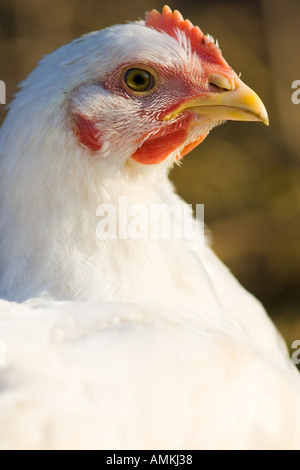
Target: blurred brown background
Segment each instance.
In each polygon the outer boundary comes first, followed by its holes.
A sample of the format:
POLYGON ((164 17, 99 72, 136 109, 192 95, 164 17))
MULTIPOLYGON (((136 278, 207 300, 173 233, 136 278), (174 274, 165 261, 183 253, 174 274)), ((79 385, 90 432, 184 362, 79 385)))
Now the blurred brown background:
MULTIPOLYGON (((291 104, 292 82, 300 79, 300 4, 299 0, 212 0, 208 1, 177 0, 168 2, 171 8, 180 10, 183 15, 219 40, 225 58, 237 73, 242 72, 242 79, 260 95, 269 111, 270 128, 258 123, 245 123, 231 122, 214 130, 207 140, 185 158, 184 165, 174 170, 172 176, 181 195, 190 203, 205 203, 205 221, 212 232, 214 249, 245 287, 262 301, 284 335, 289 345, 296 339, 300 339, 300 304, 299 300, 300 274, 300 105, 291 104)), ((18 82, 27 76, 41 57, 63 44, 82 34, 114 24, 144 17, 144 12, 154 8, 161 10, 165 2, 154 0, 108 1, 86 0, 0 0, 0 79, 7 83, 7 104, 16 91, 18 82)), ((0 106, 0 124, 5 116, 4 106, 0 106)))

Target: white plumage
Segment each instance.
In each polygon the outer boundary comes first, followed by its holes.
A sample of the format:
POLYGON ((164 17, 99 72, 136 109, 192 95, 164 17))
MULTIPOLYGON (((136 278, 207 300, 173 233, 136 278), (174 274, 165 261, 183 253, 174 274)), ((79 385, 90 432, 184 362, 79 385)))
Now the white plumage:
MULTIPOLYGON (((289 358, 283 341, 258 301, 243 289, 213 253, 207 243, 197 251, 185 250, 185 240, 101 239, 97 237, 97 206, 108 202, 118 211, 119 197, 126 196, 129 205, 138 203, 149 209, 153 204, 186 204, 175 194, 167 173, 185 148, 226 118, 219 104, 219 116, 199 108, 199 100, 226 100, 238 92, 240 83, 232 70, 219 60, 204 62, 187 29, 172 35, 169 29, 150 27, 145 21, 110 28, 83 37, 45 57, 24 83, 12 105, 0 134, 0 261, 1 326, 0 338, 6 345, 7 363, 0 374, 0 448, 242 448, 300 448, 300 377, 289 358), (165 139, 171 129, 177 139, 187 116, 193 115, 193 122, 175 148, 158 161, 147 164, 140 159, 154 157, 146 145, 158 136, 165 139), (154 74, 157 86, 140 94, 125 88, 124 73, 129 67, 142 68, 154 74), (185 104, 198 100, 192 111, 185 104)), ((246 110, 244 101, 237 118, 231 109, 227 119, 266 120, 264 108, 246 110)), ((217 49, 208 36, 204 48, 217 49)), ((170 17, 170 11, 164 7, 162 18, 170 17)), ((176 27, 179 20, 174 11, 173 21, 176 27)))

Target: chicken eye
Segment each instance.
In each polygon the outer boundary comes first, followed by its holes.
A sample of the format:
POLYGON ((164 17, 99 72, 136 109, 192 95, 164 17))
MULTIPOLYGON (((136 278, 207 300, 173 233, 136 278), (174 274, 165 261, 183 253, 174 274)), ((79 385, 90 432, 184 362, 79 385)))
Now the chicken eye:
POLYGON ((149 90, 154 87, 155 81, 154 76, 150 72, 146 70, 135 68, 133 68, 126 71, 124 77, 124 81, 128 88, 133 91, 138 92, 144 92, 149 90))

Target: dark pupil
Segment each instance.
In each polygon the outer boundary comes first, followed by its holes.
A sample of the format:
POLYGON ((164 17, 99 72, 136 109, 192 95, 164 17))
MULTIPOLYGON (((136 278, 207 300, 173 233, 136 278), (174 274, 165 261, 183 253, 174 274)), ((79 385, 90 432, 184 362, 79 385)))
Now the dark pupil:
POLYGON ((135 75, 133 80, 136 85, 143 85, 145 82, 146 77, 141 74, 137 74, 135 75))

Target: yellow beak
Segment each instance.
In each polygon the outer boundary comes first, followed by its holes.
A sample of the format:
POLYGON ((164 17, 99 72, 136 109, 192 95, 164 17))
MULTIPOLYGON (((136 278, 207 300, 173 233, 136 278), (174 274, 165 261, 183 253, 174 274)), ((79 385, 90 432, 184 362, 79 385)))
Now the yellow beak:
POLYGON ((209 95, 196 98, 188 101, 166 116, 163 120, 169 120, 175 117, 184 110, 191 110, 200 115, 207 116, 213 120, 226 120, 249 121, 262 121, 264 124, 269 125, 268 115, 265 107, 263 103, 256 93, 245 84, 235 75, 235 81, 234 88, 224 90, 221 88, 217 93, 209 93, 209 95))

